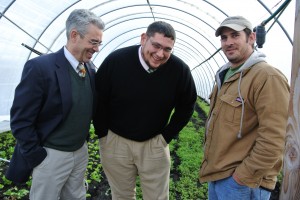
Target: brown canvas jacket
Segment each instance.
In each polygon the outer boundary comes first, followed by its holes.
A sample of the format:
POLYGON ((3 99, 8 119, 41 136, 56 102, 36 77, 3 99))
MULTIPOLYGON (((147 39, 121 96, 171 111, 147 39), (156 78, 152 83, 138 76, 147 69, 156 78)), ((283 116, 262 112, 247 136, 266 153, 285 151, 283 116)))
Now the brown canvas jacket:
POLYGON ((253 188, 261 186, 270 189, 274 189, 277 178, 282 166, 283 154, 285 140, 288 112, 289 90, 289 86, 287 81, 283 74, 263 61, 250 66, 242 67, 242 74, 240 86, 241 95, 244 101, 244 109, 238 93, 239 80, 241 72, 235 74, 223 83, 222 87, 215 86, 211 95, 210 102, 210 109, 209 118, 206 125, 206 137, 204 151, 204 159, 199 174, 200 182, 214 181, 229 177, 236 171, 239 179, 246 185, 253 188), (241 138, 237 137, 241 126, 241 138))

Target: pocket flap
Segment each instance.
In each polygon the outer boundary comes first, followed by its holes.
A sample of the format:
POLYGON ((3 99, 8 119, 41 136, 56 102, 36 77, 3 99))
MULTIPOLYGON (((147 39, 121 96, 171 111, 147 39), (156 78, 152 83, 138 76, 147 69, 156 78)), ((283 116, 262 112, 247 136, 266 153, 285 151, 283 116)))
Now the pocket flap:
POLYGON ((234 107, 239 107, 242 103, 241 98, 239 96, 235 96, 227 94, 225 94, 221 96, 220 99, 224 102, 234 107))

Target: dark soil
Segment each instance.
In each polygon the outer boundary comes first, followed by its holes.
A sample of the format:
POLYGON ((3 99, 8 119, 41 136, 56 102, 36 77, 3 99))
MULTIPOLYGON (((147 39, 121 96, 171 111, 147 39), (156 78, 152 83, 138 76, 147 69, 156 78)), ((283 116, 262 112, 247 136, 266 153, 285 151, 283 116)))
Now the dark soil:
POLYGON ((270 200, 279 200, 280 190, 280 186, 282 185, 278 182, 277 181, 275 188, 272 192, 271 195, 270 200))
POLYGON ((99 183, 95 183, 89 184, 89 188, 88 191, 91 196, 91 197, 86 199, 91 200, 111 200, 111 193, 109 185, 106 177, 103 171, 101 173, 102 178, 103 177, 101 182, 99 183))

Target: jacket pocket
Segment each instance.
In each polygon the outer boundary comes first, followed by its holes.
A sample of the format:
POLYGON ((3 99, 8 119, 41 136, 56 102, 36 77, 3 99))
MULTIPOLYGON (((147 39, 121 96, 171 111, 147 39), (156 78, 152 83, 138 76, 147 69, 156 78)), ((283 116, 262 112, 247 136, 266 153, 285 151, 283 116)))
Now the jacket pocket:
POLYGON ((242 111, 242 104, 241 100, 239 96, 234 96, 229 94, 225 94, 220 97, 220 98, 222 102, 222 106, 223 108, 219 111, 222 112, 223 112, 222 115, 225 121, 236 124, 239 124, 240 122, 242 111))

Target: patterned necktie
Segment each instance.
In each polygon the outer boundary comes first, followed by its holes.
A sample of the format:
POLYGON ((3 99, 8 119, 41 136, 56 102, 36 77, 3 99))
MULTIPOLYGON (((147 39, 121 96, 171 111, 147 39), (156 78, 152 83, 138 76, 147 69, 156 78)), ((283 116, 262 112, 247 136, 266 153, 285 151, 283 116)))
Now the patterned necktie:
POLYGON ((83 63, 79 63, 78 67, 76 68, 80 71, 78 73, 80 77, 85 77, 86 71, 83 63))

